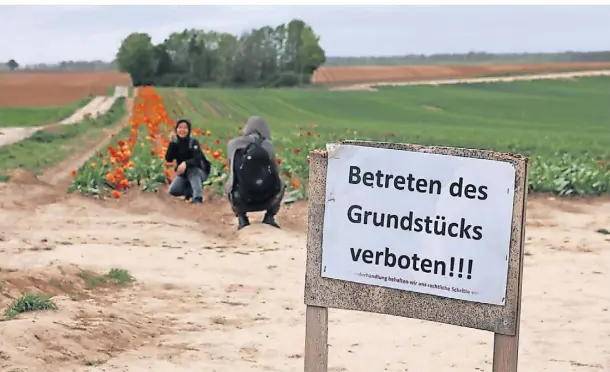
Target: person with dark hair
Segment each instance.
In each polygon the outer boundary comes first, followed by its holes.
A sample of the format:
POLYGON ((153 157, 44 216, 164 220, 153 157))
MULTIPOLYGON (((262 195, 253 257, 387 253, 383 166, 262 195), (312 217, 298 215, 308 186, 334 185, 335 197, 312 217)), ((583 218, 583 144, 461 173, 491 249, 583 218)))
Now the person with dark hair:
POLYGON ((205 156, 198 141, 191 136, 192 125, 187 119, 179 119, 176 124, 175 129, 170 136, 170 141, 165 156, 165 160, 170 163, 176 160, 176 177, 171 183, 168 190, 169 194, 173 196, 185 196, 187 199, 192 197, 192 204, 198 204, 203 202, 203 184, 207 179, 210 173, 211 165, 205 156))
POLYGON ((226 186, 226 193, 235 214, 238 219, 238 230, 250 224, 247 216, 247 212, 267 211, 261 223, 264 223, 279 228, 275 216, 279 211, 285 188, 285 183, 281 180, 276 162, 275 151, 272 141, 269 125, 263 117, 251 116, 244 129, 244 135, 233 139, 229 141, 227 155, 229 162, 229 176, 226 186))

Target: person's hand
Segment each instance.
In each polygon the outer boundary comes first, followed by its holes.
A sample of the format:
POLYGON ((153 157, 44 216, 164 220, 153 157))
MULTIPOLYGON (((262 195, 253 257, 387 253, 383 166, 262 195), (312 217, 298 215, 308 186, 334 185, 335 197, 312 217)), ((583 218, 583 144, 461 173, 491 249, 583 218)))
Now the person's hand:
POLYGON ((183 174, 186 169, 186 164, 187 163, 183 162, 178 166, 177 171, 179 174, 183 174))
POLYGON ((169 140, 170 142, 175 140, 176 136, 176 134, 173 130, 171 133, 170 131, 169 140))

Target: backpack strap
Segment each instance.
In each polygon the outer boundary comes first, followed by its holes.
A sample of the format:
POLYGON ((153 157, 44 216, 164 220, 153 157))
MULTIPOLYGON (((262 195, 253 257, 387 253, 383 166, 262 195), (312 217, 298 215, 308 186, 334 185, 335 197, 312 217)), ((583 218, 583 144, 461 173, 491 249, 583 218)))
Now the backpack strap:
MULTIPOLYGON (((202 154, 201 168, 209 175, 211 171, 211 164, 203 152, 203 149, 199 146, 199 150, 202 154)), ((194 149, 196 140, 192 137, 189 137, 189 148, 192 152, 194 149)))

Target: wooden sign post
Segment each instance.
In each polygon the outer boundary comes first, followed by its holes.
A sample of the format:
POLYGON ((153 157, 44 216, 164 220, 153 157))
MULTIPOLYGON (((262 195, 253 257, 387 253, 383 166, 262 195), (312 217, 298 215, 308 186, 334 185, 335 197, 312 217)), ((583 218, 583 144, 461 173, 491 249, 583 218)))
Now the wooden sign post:
POLYGON ((359 141, 348 141, 328 146, 326 151, 316 149, 310 153, 309 216, 304 302, 307 306, 304 372, 328 372, 328 308, 363 311, 425 320, 495 332, 492 372, 513 372, 517 371, 528 160, 518 155, 479 150, 359 141))

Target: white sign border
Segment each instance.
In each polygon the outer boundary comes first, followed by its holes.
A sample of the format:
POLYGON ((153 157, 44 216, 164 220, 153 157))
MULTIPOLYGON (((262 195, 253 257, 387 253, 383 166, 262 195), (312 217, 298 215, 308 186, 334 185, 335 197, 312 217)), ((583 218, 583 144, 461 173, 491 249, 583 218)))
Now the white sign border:
MULTIPOLYGON (((469 299, 470 296, 460 293, 447 292, 443 290, 427 290, 427 287, 423 289, 418 286, 412 289, 402 288, 392 285, 385 285, 381 281, 357 279, 352 279, 340 278, 341 275, 328 273, 325 264, 325 258, 328 259, 328 255, 324 254, 324 246, 322 249, 322 263, 323 267, 321 274, 324 278, 340 280, 370 285, 376 285, 382 287, 393 288, 425 294, 425 293, 455 299, 462 299, 467 301, 485 303, 497 305, 504 305, 506 297, 506 286, 508 278, 508 259, 510 239, 510 229, 507 233, 506 249, 501 255, 503 268, 497 273, 502 275, 502 293, 492 300, 489 298, 478 300, 473 298, 469 299)), ((350 151, 352 157, 356 154, 352 153, 360 147, 349 144, 330 143, 325 146, 328 153, 327 176, 327 182, 332 173, 330 166, 333 159, 339 159, 334 154, 339 154, 345 151, 350 151)), ((482 163, 501 163, 502 166, 510 165, 511 176, 510 178, 514 183, 515 173, 514 166, 507 162, 502 162, 485 159, 469 158, 482 163)), ((514 213, 514 185, 511 184, 508 194, 510 202, 510 211, 506 211, 511 218, 514 213)), ((444 157, 465 159, 465 157, 443 154, 426 154, 433 157, 438 161, 444 157)), ((328 225, 324 225, 324 233, 333 235, 333 229, 328 225)), ((327 186, 326 193, 327 191, 326 199, 333 198, 332 191, 327 186)), ((325 219, 329 217, 329 204, 326 205, 325 212, 325 219)), ((407 153, 418 153, 423 155, 425 153, 412 151, 396 150, 394 151, 403 151, 407 153)), ((385 232, 379 229, 379 235, 385 232)), ((443 282, 443 285, 450 286, 449 284, 443 282)), ((369 157, 375 157, 372 153, 369 157)), ((386 275, 379 272, 378 275, 386 275)), ((460 286, 460 284, 455 284, 455 286, 460 286)), ((376 147, 370 147, 372 150, 376 147)))

